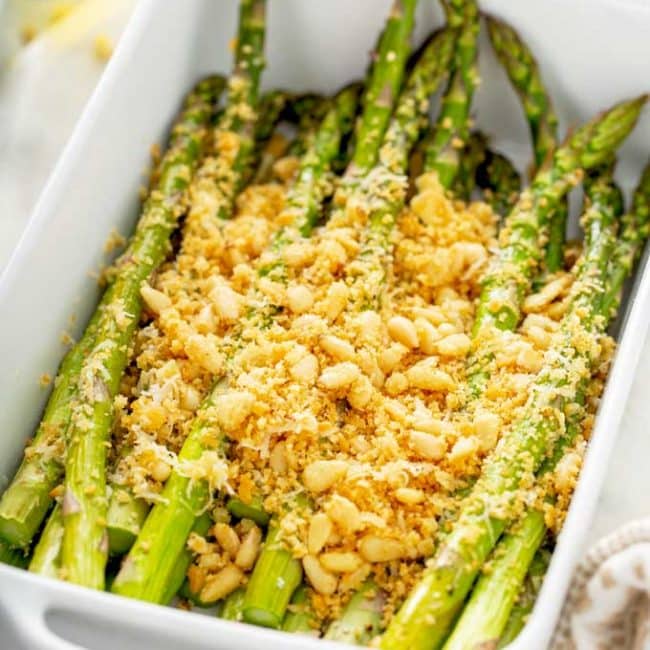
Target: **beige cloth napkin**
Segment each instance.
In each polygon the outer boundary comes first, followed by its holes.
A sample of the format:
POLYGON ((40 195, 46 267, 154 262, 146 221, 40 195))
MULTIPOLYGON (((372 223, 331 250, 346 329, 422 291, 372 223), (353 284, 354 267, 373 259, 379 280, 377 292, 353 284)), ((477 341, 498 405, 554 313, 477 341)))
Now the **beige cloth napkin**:
POLYGON ((551 647, 553 650, 650 650, 650 518, 634 521, 625 525, 601 540, 590 550, 575 572, 551 647))

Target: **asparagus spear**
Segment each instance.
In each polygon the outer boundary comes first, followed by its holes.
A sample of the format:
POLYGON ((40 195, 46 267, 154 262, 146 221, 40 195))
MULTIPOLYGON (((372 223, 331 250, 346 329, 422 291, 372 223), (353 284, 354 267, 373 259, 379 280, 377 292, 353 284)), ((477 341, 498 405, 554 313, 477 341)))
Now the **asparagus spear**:
MULTIPOLYGON (((254 132, 254 163, 259 169, 264 150, 272 137, 275 129, 290 99, 290 95, 285 91, 279 90, 275 90, 267 93, 261 97, 259 104, 258 117, 254 132)), ((247 184, 253 174, 253 170, 249 170, 249 174, 243 181, 243 185, 247 184)))
MULTIPOLYGON (((182 550, 197 513, 205 507, 212 491, 204 480, 193 480, 174 469, 162 493, 163 500, 152 509, 143 526, 113 585, 113 592, 155 602, 160 602, 176 558, 182 550)), ((308 235, 319 215, 319 205, 311 198, 321 196, 328 183, 329 161, 336 155, 344 129, 350 124, 356 109, 357 88, 353 86, 342 90, 332 109, 324 119, 311 149, 304 157, 297 181, 290 193, 287 204, 295 211, 293 224, 278 231, 274 237, 270 249, 277 256, 270 268, 263 268, 260 273, 266 277, 270 273, 283 277, 284 269, 281 253, 284 247, 299 237, 308 235)), ((228 389, 228 375, 217 380, 213 389, 201 407, 179 454, 180 464, 190 464, 206 454, 218 467, 225 467, 223 456, 224 436, 216 421, 213 407, 214 397, 228 389)), ((262 327, 275 313, 270 304, 266 310, 263 306, 251 316, 262 327)), ((255 300, 264 306, 265 300, 255 300)))
POLYGON ((34 550, 29 566, 29 571, 50 577, 58 578, 60 573, 60 553, 62 544, 64 528, 63 517, 60 504, 56 503, 41 534, 39 541, 34 550))
POLYGON ((29 561, 29 559, 24 550, 10 547, 4 542, 0 541, 0 563, 22 568, 26 567, 29 561))
MULTIPOLYGON (((329 163, 337 153, 338 146, 345 133, 350 130, 354 115, 359 88, 354 84, 341 91, 324 119, 311 148, 304 156, 297 180, 288 197, 288 207, 296 212, 294 224, 277 232, 270 247, 279 253, 283 246, 287 246, 296 234, 307 236, 320 214, 319 207, 329 186, 328 169, 329 163)), ((121 523, 122 539, 130 533, 128 541, 129 548, 141 527, 148 510, 134 512, 136 499, 132 497, 130 502, 117 498, 116 508, 122 514, 121 523), (125 512, 129 518, 124 517, 125 512)), ((254 504, 244 504, 237 500, 230 500, 228 507, 238 516, 251 518, 265 526, 268 521, 268 515, 254 504)), ((282 272, 276 260, 276 271, 282 272)), ((268 275, 268 269, 263 272, 268 275)))
POLYGON ((297 124, 297 133, 288 150, 288 154, 299 157, 303 155, 312 146, 314 137, 322 120, 327 112, 331 107, 330 99, 314 94, 305 94, 297 97, 288 105, 289 119, 297 124))
POLYGON ((592 169, 607 160, 614 150, 632 129, 647 98, 643 96, 620 104, 588 122, 578 130, 555 152, 552 164, 538 172, 531 186, 523 192, 501 230, 499 251, 485 277, 473 329, 473 349, 469 360, 468 381, 471 394, 476 396, 482 393, 489 375, 488 367, 493 357, 490 338, 498 330, 514 330, 520 321, 521 302, 530 289, 533 276, 541 260, 543 252, 539 240, 547 230, 549 214, 578 180, 583 169, 592 169))
MULTIPOLYGON (((445 646, 450 649, 455 648, 474 647, 500 637, 525 577, 529 565, 546 532, 543 513, 531 508, 525 515, 515 531, 504 536, 498 544, 490 573, 481 577, 473 590, 471 597, 445 646)), ((590 206, 585 216, 587 231, 586 246, 590 246, 592 231, 588 224, 606 214, 606 220, 613 222, 622 212, 622 198, 618 189, 612 182, 613 164, 599 173, 594 181, 586 184, 590 206)), ((584 417, 585 387, 590 376, 590 371, 585 380, 579 384, 572 409, 566 420, 566 428, 555 445, 552 454, 542 465, 540 473, 551 471, 563 455, 565 448, 576 438, 584 417), (581 408, 575 409, 577 403, 581 408)), ((603 309, 604 297, 598 307, 599 313, 605 321, 603 328, 609 320, 603 309)), ((605 277, 605 297, 612 289, 605 277)))
MULTIPOLYGON (((149 505, 145 500, 138 498, 125 486, 111 483, 111 495, 109 501, 107 517, 107 526, 109 545, 109 552, 113 555, 123 555, 130 549, 149 511, 149 505)), ((259 159, 262 155, 262 149, 271 137, 274 128, 289 99, 289 95, 283 91, 271 91, 261 98, 260 103, 259 118, 255 127, 255 158, 259 159)))
POLYGON ((601 309, 606 319, 612 319, 618 310, 622 290, 625 280, 629 277, 643 250, 644 245, 650 234, 650 164, 648 164, 643 171, 637 188, 634 195, 631 211, 622 217, 622 232, 609 268, 607 284, 608 290, 603 298, 601 309))
MULTIPOLYGON (((556 140, 558 121, 535 59, 527 46, 511 26, 489 15, 486 20, 493 47, 520 98, 532 136, 535 162, 535 167, 540 170, 548 160, 557 144, 556 140)), ((562 268, 568 209, 567 202, 560 202, 555 210, 551 211, 545 259, 545 271, 551 275, 562 268)))
MULTIPOLYGON (((360 259, 362 266, 357 265, 356 274, 352 280, 359 289, 351 292, 360 296, 361 308, 375 305, 381 298, 385 275, 385 256, 390 253, 389 237, 397 213, 403 204, 406 188, 406 172, 409 152, 426 123, 430 98, 444 78, 453 47, 454 35, 450 30, 439 33, 423 51, 421 57, 413 68, 386 133, 379 157, 380 163, 367 176, 374 181, 370 184, 370 193, 378 178, 381 186, 397 185, 397 191, 388 192, 380 197, 372 195, 373 208, 369 217, 360 259)), ((247 622, 273 627, 280 626, 293 591, 299 583, 302 575, 300 562, 281 544, 266 544, 254 569, 247 591, 244 608, 244 617, 247 622)), ((362 183, 356 190, 361 193, 368 190, 362 183)))
MULTIPOLYGON (((104 572, 108 551, 106 524, 107 507, 105 491, 106 446, 113 419, 113 403, 128 356, 128 348, 139 319, 142 306, 140 291, 142 284, 163 260, 169 248, 168 240, 185 206, 181 202, 197 157, 172 152, 168 165, 162 172, 158 187, 147 200, 137 232, 123 259, 114 284, 114 297, 103 313, 98 327, 97 340, 82 369, 79 384, 79 398, 74 407, 67 438, 65 491, 63 501, 64 534, 62 550, 62 569, 68 581, 100 589, 104 588, 104 572)), ((239 146, 230 171, 243 179, 252 151, 252 139, 247 132, 254 125, 258 83, 262 65, 264 3, 259 0, 242 0, 240 27, 235 73, 229 83, 228 103, 217 132, 227 128, 239 136, 239 146), (251 107, 249 117, 243 107, 251 107)), ((224 218, 229 213, 238 184, 219 183, 218 214, 224 218)), ((193 153, 198 149, 193 142, 193 153)))
MULTIPOLYGON (((63 454, 63 437, 71 416, 73 399, 76 393, 81 371, 87 357, 93 349, 100 322, 120 299, 117 279, 107 290, 80 340, 66 355, 59 369, 54 388, 33 442, 27 447, 24 459, 15 477, 0 501, 0 536, 13 546, 26 547, 35 535, 52 502, 50 493, 62 478, 63 470, 60 458, 63 454)), ((149 213, 171 214, 179 210, 184 203, 184 177, 195 166, 207 137, 207 126, 211 117, 214 103, 225 85, 221 77, 212 77, 199 83, 185 101, 183 111, 172 132, 169 151, 161 165, 163 177, 158 187, 168 191, 170 196, 176 196, 176 207, 151 200, 148 205, 149 213)), ((147 222, 140 226, 129 251, 134 252, 146 242, 148 233, 159 231, 147 230, 147 222)), ((160 232, 152 242, 164 248, 164 233, 160 232)), ((120 274, 130 274, 133 264, 124 264, 120 274)))
POLYGON ((242 610, 245 588, 238 588, 227 596, 224 602, 220 617, 226 620, 237 621, 242 621, 242 610))
POLYGON ((380 632, 385 595, 372 580, 367 580, 362 586, 352 597, 345 608, 340 618, 333 622, 329 627, 325 635, 326 639, 354 645, 365 645, 380 632))
POLYGON ((380 146, 397 97, 400 91, 410 47, 409 43, 414 21, 414 16, 417 0, 394 0, 384 31, 379 41, 374 63, 371 70, 363 100, 363 114, 356 130, 355 139, 357 144, 348 171, 351 176, 363 176, 374 167, 380 146))
POLYGON ((525 484, 529 483, 546 455, 562 433, 564 425, 564 409, 578 391, 584 378, 590 376, 592 366, 599 352, 599 345, 580 345, 580 341, 597 341, 606 324, 599 311, 607 270, 615 242, 615 213, 610 205, 591 206, 585 217, 588 246, 583 256, 571 294, 569 310, 563 319, 558 337, 547 354, 544 365, 531 389, 527 402, 520 415, 502 436, 494 452, 486 460, 480 477, 462 504, 459 516, 449 535, 442 543, 420 582, 394 618, 382 640, 382 648, 437 648, 444 639, 478 572, 510 520, 514 519, 522 505, 520 491, 525 484))
POLYGON ((319 637, 320 634, 316 617, 310 607, 309 596, 307 588, 302 584, 294 593, 282 624, 282 630, 287 632, 307 634, 319 637))
POLYGON ((0 535, 11 546, 26 548, 34 537, 52 502, 50 494, 62 477, 62 468, 59 458, 64 452, 64 435, 71 413, 71 403, 82 364, 94 341, 100 310, 108 300, 104 299, 89 323, 81 340, 67 353, 62 362, 41 422, 33 442, 27 446, 23 460, 13 480, 4 493, 0 502, 0 535))
POLYGON ((461 154, 459 161, 459 171, 456 180, 453 185, 453 192, 455 197, 468 201, 471 197, 472 193, 477 183, 478 175, 478 171, 485 162, 487 154, 487 139, 484 134, 477 132, 473 132, 468 136, 468 140, 461 154))
POLYGON ((109 551, 111 555, 120 556, 128 552, 138 534, 149 511, 149 505, 145 500, 137 497, 126 487, 113 483, 107 514, 107 529, 109 545, 109 551))
MULTIPOLYGON (((192 561, 192 553, 186 546, 179 555, 167 584, 167 589, 162 599, 162 603, 167 604, 173 599, 184 583, 187 571, 192 561)), ((204 513, 196 519, 192 528, 192 532, 204 537, 208 532, 213 523, 212 519, 208 513, 204 513)))
POLYGON ((510 161, 503 155, 488 148, 483 161, 476 170, 476 183, 483 191, 483 198, 489 203, 496 214, 504 216, 513 208, 521 190, 521 177, 510 161))
POLYGON ((278 522, 271 522, 263 548, 258 558, 247 586, 243 607, 243 615, 246 622, 266 627, 279 628, 282 624, 291 597, 293 593, 301 583, 303 576, 302 565, 285 546, 281 538, 280 528, 278 522))
MULTIPOLYGON (((275 233, 271 248, 277 249, 289 244, 297 229, 302 236, 307 236, 320 215, 320 207, 330 187, 329 176, 329 165, 337 152, 341 138, 350 128, 354 116, 359 88, 357 84, 352 84, 341 91, 331 109, 325 117, 313 146, 304 156, 296 182, 287 200, 288 209, 296 211, 296 219, 293 225, 275 233)), ((116 487, 110 503, 108 526, 111 553, 122 554, 129 550, 138 534, 149 511, 148 505, 142 500, 137 498, 127 490, 116 487)), ((264 524, 268 522, 268 518, 263 511, 255 513, 247 504, 234 503, 233 507, 242 514, 264 524)))
POLYGON ((537 64, 530 50, 510 25, 492 16, 487 16, 486 20, 492 45, 499 60, 505 69, 509 78, 520 98, 532 135, 536 168, 541 168, 549 159, 556 146, 556 137, 558 126, 558 121, 537 64))
POLYGON ((233 497, 228 500, 227 505, 228 511, 234 516, 240 519, 250 519, 259 525, 263 527, 267 526, 271 516, 264 510, 262 497, 257 496, 249 503, 244 503, 241 499, 233 497))
MULTIPOLYGON (((447 189, 451 188, 459 173, 460 167, 460 152, 468 140, 470 124, 469 116, 473 94, 478 83, 477 61, 479 24, 478 19, 478 9, 474 0, 459 5, 462 9, 462 24, 453 63, 453 72, 448 89, 442 101, 440 116, 430 144, 427 149, 425 160, 425 171, 435 171, 443 187, 447 189)), ((450 22, 454 22, 454 13, 450 12, 450 22)))
POLYGON ((497 646, 499 650, 508 646, 518 635, 526 623, 529 615, 532 611, 539 592, 550 561, 550 553, 544 549, 540 549, 533 558, 523 587, 520 592, 497 646))
MULTIPOLYGON (((217 155, 205 157, 192 184, 192 195, 195 202, 203 203, 201 196, 208 195, 214 216, 220 219, 231 218, 234 199, 250 177, 255 157, 255 131, 258 127, 260 78, 264 65, 265 12, 266 0, 240 0, 239 25, 234 69, 228 81, 228 96, 226 106, 215 130, 214 139, 217 155), (224 156, 219 155, 223 145, 225 152, 224 156), (233 154, 233 139, 236 143, 233 154)), ((190 211, 189 220, 194 215, 190 211)))
POLYGON ((499 639, 505 627, 531 561, 545 535, 544 516, 540 511, 532 509, 526 515, 513 532, 504 536, 496 548, 489 565, 489 573, 482 575, 473 588, 471 596, 445 645, 443 650, 462 650, 480 647, 499 639))

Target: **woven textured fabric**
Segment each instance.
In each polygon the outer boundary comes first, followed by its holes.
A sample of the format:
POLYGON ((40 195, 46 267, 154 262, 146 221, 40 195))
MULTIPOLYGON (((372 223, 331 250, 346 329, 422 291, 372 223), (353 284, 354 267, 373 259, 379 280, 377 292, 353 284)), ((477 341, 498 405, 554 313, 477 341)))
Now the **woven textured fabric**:
POLYGON ((588 553, 575 572, 551 646, 551 650, 650 650, 650 518, 631 522, 598 542, 588 553))

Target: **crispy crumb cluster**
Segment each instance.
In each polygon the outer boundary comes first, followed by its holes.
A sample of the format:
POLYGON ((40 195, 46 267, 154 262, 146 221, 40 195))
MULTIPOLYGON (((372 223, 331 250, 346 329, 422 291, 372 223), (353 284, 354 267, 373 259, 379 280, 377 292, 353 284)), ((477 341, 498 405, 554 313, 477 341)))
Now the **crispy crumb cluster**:
MULTIPOLYGON (((467 405, 466 364, 480 281, 496 242, 496 217, 486 204, 450 201, 432 174, 419 178, 417 192, 399 216, 388 251, 370 248, 362 237, 369 207, 354 199, 354 193, 309 240, 290 232, 291 211, 283 209, 287 184, 295 165, 278 163, 286 182, 251 186, 239 196, 236 219, 218 227, 210 223, 199 204, 192 208, 197 220, 188 222, 181 251, 142 292, 151 321, 138 333, 133 363, 118 400, 120 445, 114 472, 114 480, 153 504, 170 473, 193 416, 216 377, 224 377, 228 387, 215 397, 214 417, 230 442, 224 490, 247 504, 259 500, 279 524, 280 541, 302 562, 316 614, 321 622, 335 619, 350 595, 370 574, 388 594, 384 612, 387 619, 415 583, 433 550, 435 533, 453 519, 458 503, 480 472, 482 462, 520 410, 566 308, 572 272, 557 273, 524 302, 525 317, 518 331, 494 334, 490 379, 483 397, 467 405), (286 246, 266 248, 274 232, 281 231, 286 246)), ((193 533, 187 545, 196 555, 188 574, 190 589, 204 601, 215 602, 246 582, 262 543, 262 530, 249 520, 235 521, 223 507, 216 507, 216 522, 205 536, 193 533)), ((559 527, 575 482, 613 346, 605 339, 597 381, 591 384, 586 404, 589 415, 567 457, 544 479, 544 495, 555 494, 554 506, 540 495, 550 526, 559 527)))

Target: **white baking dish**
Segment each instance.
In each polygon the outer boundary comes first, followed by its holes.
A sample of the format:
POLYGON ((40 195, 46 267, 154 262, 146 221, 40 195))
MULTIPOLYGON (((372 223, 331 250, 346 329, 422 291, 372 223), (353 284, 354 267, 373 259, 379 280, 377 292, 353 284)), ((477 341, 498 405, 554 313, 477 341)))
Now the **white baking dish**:
MULTIPOLYGON (((142 0, 121 42, 43 194, 17 250, 0 281, 2 365, 0 369, 0 478, 7 481, 16 467, 26 438, 32 433, 47 395, 37 383, 41 372, 54 373, 63 350, 59 336, 64 329, 78 332, 98 297, 90 272, 101 266, 103 245, 112 229, 129 233, 137 213, 139 186, 151 143, 161 140, 185 90, 203 73, 230 68, 228 41, 235 32, 235 0, 142 0), (76 326, 68 321, 73 312, 79 317, 76 326)), ((97 593, 0 565, 0 647, 13 650, 136 649, 322 648, 335 645, 97 593)), ((616 101, 650 89, 650 4, 639 0, 483 0, 482 7, 513 21, 538 55, 564 125, 580 121, 616 101)), ((368 53, 385 18, 390 0, 270 0, 267 86, 329 91, 363 72, 368 53)), ((579 485, 535 612, 513 648, 532 650, 546 647, 594 509, 650 317, 650 270, 645 263, 638 273, 633 300, 628 300, 623 334, 579 485)), ((489 52, 482 57, 482 85, 477 104, 478 123, 524 167, 529 156, 528 136, 515 97, 489 52)), ((647 115, 622 151, 621 182, 629 189, 650 148, 650 122, 647 115)), ((421 0, 417 33, 418 40, 440 20, 440 12, 433 0, 421 0)))

